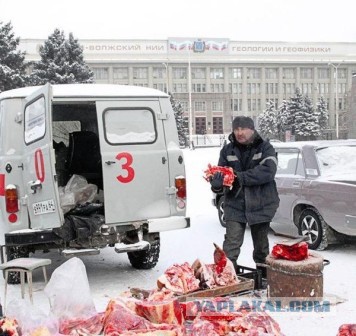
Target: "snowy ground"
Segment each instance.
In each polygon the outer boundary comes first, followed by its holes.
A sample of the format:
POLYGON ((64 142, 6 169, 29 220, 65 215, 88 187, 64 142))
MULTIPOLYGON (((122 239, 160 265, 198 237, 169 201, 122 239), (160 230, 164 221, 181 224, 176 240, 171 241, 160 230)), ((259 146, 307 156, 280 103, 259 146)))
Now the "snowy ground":
MULTIPOLYGON (((110 248, 106 248, 99 255, 81 257, 85 264, 88 276, 91 292, 98 312, 104 310, 109 299, 118 296, 121 292, 133 287, 151 289, 156 287, 156 280, 161 273, 174 263, 191 262, 198 258, 208 263, 212 262, 213 242, 222 245, 224 230, 220 225, 218 221, 216 210, 211 204, 211 194, 209 184, 202 178, 203 172, 208 163, 217 164, 219 148, 201 148, 193 151, 189 150, 184 151, 188 184, 188 214, 191 219, 191 227, 185 230, 165 232, 161 236, 161 254, 159 263, 153 270, 141 271, 131 268, 126 254, 117 254, 110 248)), ((355 289, 356 271, 356 245, 339 245, 330 247, 327 251, 318 252, 331 262, 324 270, 324 293, 342 302, 335 305, 330 313, 319 314, 311 313, 296 314, 288 313, 280 313, 273 316, 280 325, 283 332, 286 336, 312 335, 335 336, 340 325, 344 323, 356 323, 356 293, 355 289)), ((34 304, 48 313, 49 309, 48 300, 42 290, 44 285, 41 271, 34 272, 34 304)), ((239 263, 246 266, 255 267, 252 258, 252 243, 249 230, 246 235, 239 263)), ((49 268, 49 274, 67 259, 52 252, 43 256, 52 259, 52 264, 49 268)), ((20 298, 20 285, 9 285, 8 302, 20 298)), ((270 238, 271 246, 279 239, 271 234, 270 238)), ((0 278, 0 288, 3 288, 3 279, 0 278)), ((42 253, 34 256, 43 257, 42 253)))

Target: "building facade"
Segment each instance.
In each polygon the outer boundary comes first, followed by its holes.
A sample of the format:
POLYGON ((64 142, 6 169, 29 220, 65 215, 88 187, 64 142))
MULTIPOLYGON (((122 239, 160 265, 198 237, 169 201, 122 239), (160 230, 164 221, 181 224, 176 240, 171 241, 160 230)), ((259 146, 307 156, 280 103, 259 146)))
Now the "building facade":
MULTIPOLYGON (((84 53, 84 59, 94 72, 96 83, 110 83, 151 87, 163 91, 172 93, 182 104, 189 122, 190 134, 219 134, 231 132, 231 120, 237 115, 251 116, 257 124, 258 116, 266 107, 266 102, 273 101, 277 107, 285 100, 294 95, 297 88, 310 97, 315 105, 321 96, 327 101, 330 115, 328 138, 339 138, 356 137, 356 125, 351 106, 351 96, 352 76, 356 71, 356 43, 286 42, 239 42, 226 39, 170 38, 166 40, 80 40, 84 53)), ((21 40, 20 49, 26 52, 27 60, 35 61, 39 60, 38 48, 45 40, 26 40, 21 40)))

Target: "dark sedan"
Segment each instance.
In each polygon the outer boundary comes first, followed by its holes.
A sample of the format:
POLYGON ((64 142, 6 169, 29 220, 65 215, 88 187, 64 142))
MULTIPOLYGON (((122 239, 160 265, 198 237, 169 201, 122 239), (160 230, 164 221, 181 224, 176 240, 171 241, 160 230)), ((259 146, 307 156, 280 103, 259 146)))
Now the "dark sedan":
MULTIPOLYGON (((321 250, 326 248, 328 244, 340 241, 347 237, 356 237, 356 140, 335 140, 331 141, 320 141, 273 143, 278 155, 278 167, 276 177, 276 181, 280 199, 280 205, 270 227, 277 233, 294 236, 303 235, 308 237, 309 248, 321 250)), ((224 226, 224 200, 223 195, 216 195, 214 202, 218 209, 220 222, 224 226)))

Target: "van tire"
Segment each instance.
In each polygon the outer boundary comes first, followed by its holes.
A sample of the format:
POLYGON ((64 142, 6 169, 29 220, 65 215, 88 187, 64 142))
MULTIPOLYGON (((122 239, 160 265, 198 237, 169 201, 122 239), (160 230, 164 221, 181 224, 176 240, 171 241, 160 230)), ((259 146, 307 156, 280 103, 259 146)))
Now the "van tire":
MULTIPOLYGON (((23 258, 28 258, 29 256, 29 252, 28 248, 24 247, 9 247, 6 249, 7 259, 9 261, 14 259, 23 258)), ((8 284, 20 284, 20 273, 18 272, 9 272, 8 275, 8 284)), ((4 277, 5 279, 5 273, 4 275, 3 273, 4 277)))
POLYGON ((132 252, 128 252, 128 257, 131 264, 134 268, 139 269, 150 269, 156 266, 156 265, 158 261, 160 252, 160 240, 158 239, 151 243, 151 247, 147 250, 132 252))

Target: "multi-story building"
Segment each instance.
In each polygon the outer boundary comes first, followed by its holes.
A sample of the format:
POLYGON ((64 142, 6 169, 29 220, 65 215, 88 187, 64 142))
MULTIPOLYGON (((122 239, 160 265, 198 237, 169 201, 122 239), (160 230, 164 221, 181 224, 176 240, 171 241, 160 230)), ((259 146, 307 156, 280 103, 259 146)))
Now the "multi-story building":
MULTIPOLYGON (((184 106, 192 134, 218 134, 231 132, 231 119, 240 114, 250 116, 257 122, 257 117, 266 107, 266 102, 273 101, 277 107, 285 100, 294 95, 297 88, 310 97, 316 106, 319 97, 323 96, 328 104, 330 115, 330 123, 329 138, 356 137, 356 129, 355 118, 351 116, 352 111, 349 105, 352 81, 352 74, 356 72, 356 43, 302 42, 241 42, 222 39, 169 38, 168 40, 79 40, 83 47, 85 60, 94 72, 96 83, 112 83, 144 86, 171 92, 184 106)), ((28 60, 39 61, 38 46, 43 44, 44 40, 28 40, 21 40, 20 49, 26 51, 28 60)))

